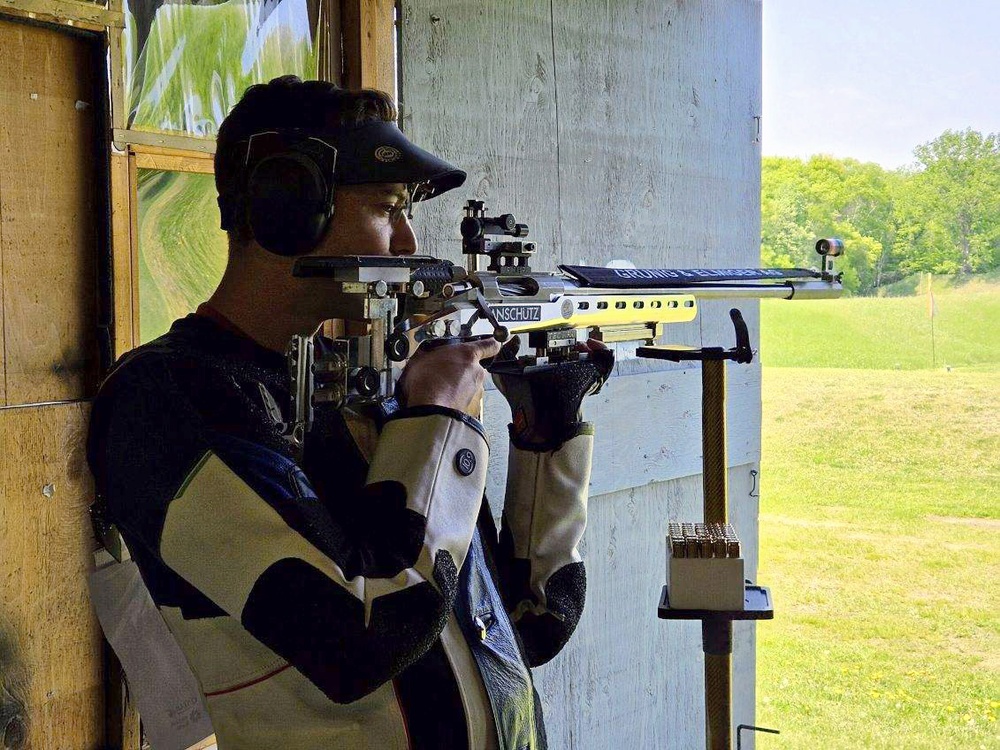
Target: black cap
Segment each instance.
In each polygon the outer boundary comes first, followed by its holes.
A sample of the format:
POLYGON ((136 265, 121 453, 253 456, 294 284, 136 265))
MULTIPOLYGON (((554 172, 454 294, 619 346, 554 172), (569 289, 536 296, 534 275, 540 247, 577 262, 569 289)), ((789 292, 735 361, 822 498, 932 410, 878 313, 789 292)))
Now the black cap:
POLYGON ((246 144, 241 177, 237 188, 219 195, 222 228, 227 231, 239 226, 246 220, 248 192, 256 192, 270 209, 259 207, 251 213, 259 215, 283 214, 286 225, 292 210, 276 211, 281 201, 299 206, 305 203, 304 218, 307 222, 320 222, 315 228, 321 229, 330 217, 336 185, 357 185, 377 183, 401 183, 411 187, 410 201, 427 200, 463 184, 467 173, 442 159, 412 144, 393 122, 377 120, 355 125, 325 128, 287 128, 258 132, 238 144, 246 144), (269 179, 262 179, 261 170, 277 170, 269 179), (293 185, 294 174, 304 180, 303 184, 293 185), (252 181, 257 190, 249 189, 252 181))
POLYGON ((341 185, 384 183, 420 184, 425 187, 414 196, 414 200, 422 200, 434 197, 463 184, 466 178, 466 172, 411 143, 393 122, 373 121, 312 135, 337 149, 334 183, 341 185))

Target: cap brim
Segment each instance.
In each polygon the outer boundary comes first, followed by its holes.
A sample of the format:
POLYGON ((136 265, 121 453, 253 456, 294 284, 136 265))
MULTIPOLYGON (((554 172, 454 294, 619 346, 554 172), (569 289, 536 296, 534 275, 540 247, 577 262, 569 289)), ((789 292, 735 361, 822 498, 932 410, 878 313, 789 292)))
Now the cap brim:
POLYGON ((463 170, 411 143, 393 122, 376 121, 338 130, 321 136, 337 148, 337 158, 334 173, 335 184, 346 185, 385 183, 419 184, 425 187, 413 199, 426 200, 462 185, 467 175, 463 170))

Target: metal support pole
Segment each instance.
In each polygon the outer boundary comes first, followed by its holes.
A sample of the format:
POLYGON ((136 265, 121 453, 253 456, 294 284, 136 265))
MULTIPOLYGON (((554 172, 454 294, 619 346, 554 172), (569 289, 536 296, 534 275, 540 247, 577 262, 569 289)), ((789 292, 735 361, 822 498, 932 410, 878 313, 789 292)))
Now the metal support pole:
POLYGON ((705 523, 727 523, 727 472, 726 419, 726 360, 709 360, 702 363, 702 421, 704 516, 705 523))
MULTIPOLYGON (((709 523, 727 523, 727 515, 726 385, 726 360, 703 360, 702 367, 702 407, 704 522, 709 523)), ((703 649, 705 654, 706 738, 706 750, 732 750, 731 682, 732 621, 702 621, 703 649)))
MULTIPOLYGON (((728 350, 716 347, 693 350, 680 347, 639 347, 637 356, 675 361, 701 360, 702 364, 702 422, 704 521, 710 524, 725 524, 727 520, 727 482, 728 468, 726 438, 726 361, 730 359, 738 363, 750 363, 753 358, 748 329, 738 309, 731 309, 730 314, 736 333, 736 347, 728 350)), ((772 619, 773 610, 768 589, 761 586, 745 585, 743 607, 730 611, 673 608, 670 604, 668 586, 663 586, 658 612, 660 619, 701 619, 704 662, 706 737, 706 750, 732 750, 732 620, 772 619)))

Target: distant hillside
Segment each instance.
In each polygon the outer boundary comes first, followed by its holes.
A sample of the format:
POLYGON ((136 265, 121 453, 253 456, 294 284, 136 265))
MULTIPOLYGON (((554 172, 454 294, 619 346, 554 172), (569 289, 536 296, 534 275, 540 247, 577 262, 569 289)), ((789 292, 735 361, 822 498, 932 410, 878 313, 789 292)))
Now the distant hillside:
POLYGON ((914 149, 915 167, 887 171, 876 164, 816 155, 806 160, 769 156, 762 160, 761 218, 761 254, 763 265, 777 267, 815 264, 812 246, 817 237, 835 236, 844 239, 848 251, 839 264, 844 273, 844 285, 852 294, 867 295, 917 272, 970 275, 1000 271, 1000 133, 984 134, 969 129, 962 131, 946 131, 937 138, 914 149))
MULTIPOLYGON (((886 298, 853 298, 804 302, 765 300, 761 302, 761 361, 765 366, 786 367, 825 367, 871 369, 919 369, 932 367, 931 323, 926 293, 914 296, 886 298)), ((936 367, 1000 368, 1000 284, 994 279, 983 279, 939 289, 935 280, 936 315, 933 321, 936 367)))

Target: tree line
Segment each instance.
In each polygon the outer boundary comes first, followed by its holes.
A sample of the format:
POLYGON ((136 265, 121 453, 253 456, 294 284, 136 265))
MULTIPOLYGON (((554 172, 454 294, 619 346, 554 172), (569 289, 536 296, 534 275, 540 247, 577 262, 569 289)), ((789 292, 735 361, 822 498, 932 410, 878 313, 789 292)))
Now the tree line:
POLYGON ((992 271, 1000 268, 1000 133, 984 134, 970 129, 946 132, 914 150, 915 164, 890 171, 876 164, 823 156, 808 158, 764 157, 762 165, 762 263, 766 267, 817 266, 813 246, 817 238, 833 236, 843 238, 848 252, 838 265, 844 272, 845 287, 855 294, 875 294, 881 288, 919 272, 967 275, 992 271))

